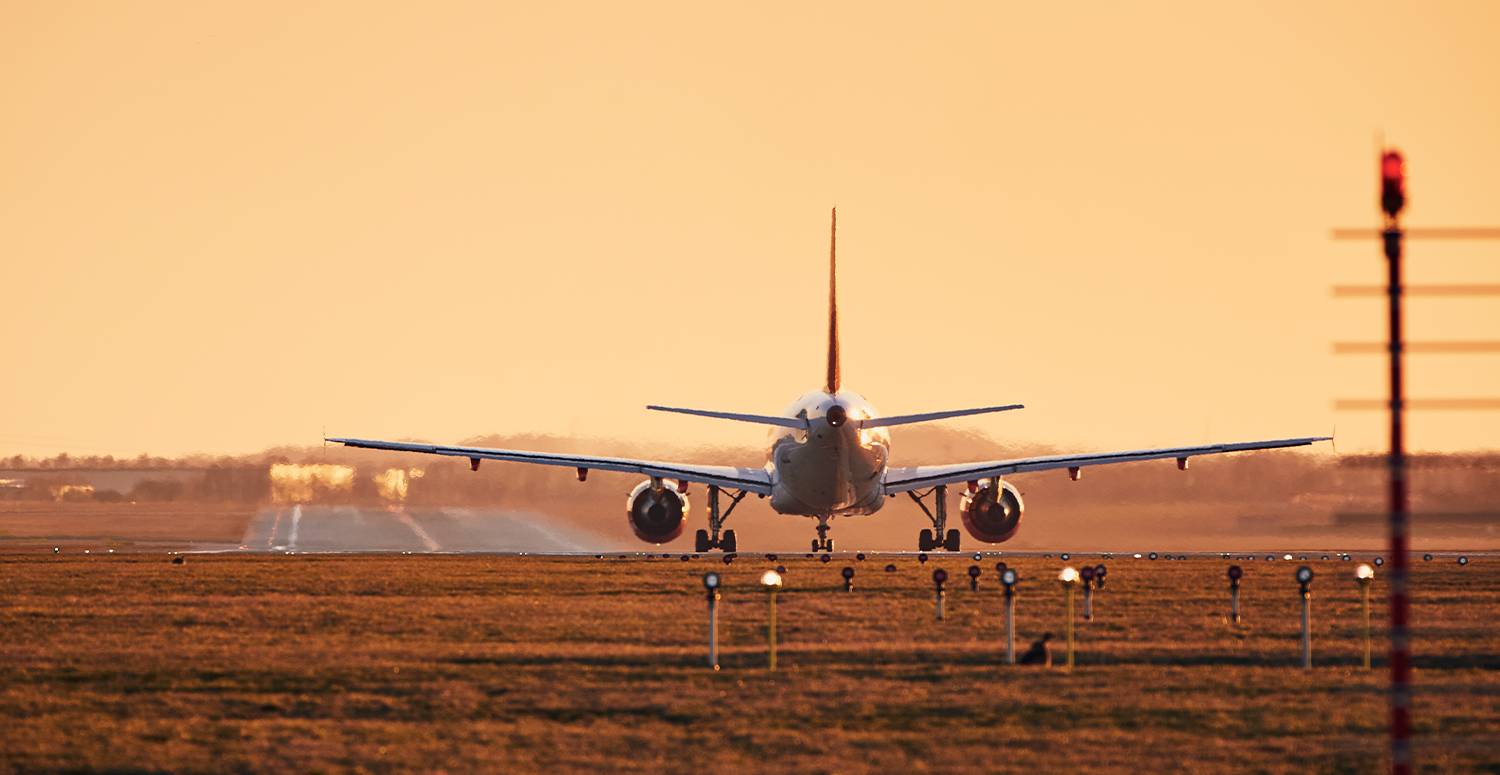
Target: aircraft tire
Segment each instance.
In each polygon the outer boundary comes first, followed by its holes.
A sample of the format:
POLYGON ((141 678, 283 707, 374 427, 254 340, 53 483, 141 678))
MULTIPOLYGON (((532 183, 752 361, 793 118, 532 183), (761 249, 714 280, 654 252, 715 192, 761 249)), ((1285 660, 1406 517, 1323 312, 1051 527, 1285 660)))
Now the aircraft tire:
POLYGON ((920 552, 927 552, 936 548, 936 543, 931 529, 922 529, 919 535, 919 544, 918 548, 920 552))
POLYGON ((731 529, 723 532, 720 549, 726 554, 733 554, 737 552, 737 539, 735 531, 731 529))
POLYGON ((961 539, 960 533, 956 528, 948 530, 943 544, 943 548, 951 552, 956 552, 960 551, 961 539))
POLYGON ((695 551, 699 553, 706 553, 711 547, 707 531, 703 529, 698 529, 695 535, 695 551))

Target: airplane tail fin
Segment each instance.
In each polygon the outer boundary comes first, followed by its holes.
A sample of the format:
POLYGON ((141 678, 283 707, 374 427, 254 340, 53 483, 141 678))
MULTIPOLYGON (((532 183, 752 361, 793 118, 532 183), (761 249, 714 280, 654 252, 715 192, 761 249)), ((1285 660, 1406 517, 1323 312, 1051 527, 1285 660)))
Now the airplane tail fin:
POLYGON ((837 222, 835 206, 832 211, 832 218, 830 248, 830 270, 829 317, 827 374, 826 391, 831 394, 837 393, 840 386, 840 372, 836 282, 836 242, 837 222))

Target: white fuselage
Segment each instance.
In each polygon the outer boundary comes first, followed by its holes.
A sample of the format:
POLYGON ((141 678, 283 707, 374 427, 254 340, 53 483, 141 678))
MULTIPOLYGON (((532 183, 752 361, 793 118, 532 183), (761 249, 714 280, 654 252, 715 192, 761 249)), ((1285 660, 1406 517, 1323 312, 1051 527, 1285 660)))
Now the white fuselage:
POLYGON ((773 427, 766 467, 772 481, 771 506, 778 513, 820 517, 872 514, 883 505, 882 484, 889 458, 889 438, 886 428, 861 429, 860 421, 878 416, 874 408, 862 397, 850 391, 828 392, 817 390, 808 392, 788 406, 782 416, 807 419, 808 430, 773 427), (828 413, 838 406, 847 416, 841 421, 828 413))

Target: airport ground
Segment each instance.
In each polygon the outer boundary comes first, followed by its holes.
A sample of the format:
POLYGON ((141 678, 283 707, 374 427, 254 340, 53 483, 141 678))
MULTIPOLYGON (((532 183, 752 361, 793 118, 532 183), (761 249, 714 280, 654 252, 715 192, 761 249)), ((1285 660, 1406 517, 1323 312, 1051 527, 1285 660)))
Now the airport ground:
MULTIPOLYGON (((971 555, 866 559, 742 556, 728 566, 717 560, 408 555, 80 553, 0 554, 0 772, 1029 772, 1382 772, 1385 766, 1384 582, 1380 572, 1374 585, 1375 670, 1362 670, 1360 599, 1349 562, 1313 558, 1313 670, 1300 669, 1300 601, 1292 574, 1299 561, 1245 561, 1242 623, 1231 623, 1223 559, 1081 558, 1111 568, 1091 622, 1077 621, 1076 667, 1071 671, 1004 664, 1005 607, 991 557, 976 592, 966 582, 971 555), (766 596, 756 577, 778 563, 788 568, 779 601, 779 669, 766 669, 766 596), (719 672, 706 667, 706 607, 701 578, 710 569, 724 574, 719 672), (951 574, 945 621, 934 618, 933 567, 951 574), (854 591, 843 592, 839 569, 855 567, 854 591)), ((1420 772, 1500 772, 1500 651, 1493 646, 1500 594, 1500 561, 1481 557, 1462 567, 1448 557, 1415 565, 1416 721, 1420 772)), ((1058 557, 1007 558, 1022 576, 1016 616, 1021 648, 1044 631, 1064 631, 1058 557)))

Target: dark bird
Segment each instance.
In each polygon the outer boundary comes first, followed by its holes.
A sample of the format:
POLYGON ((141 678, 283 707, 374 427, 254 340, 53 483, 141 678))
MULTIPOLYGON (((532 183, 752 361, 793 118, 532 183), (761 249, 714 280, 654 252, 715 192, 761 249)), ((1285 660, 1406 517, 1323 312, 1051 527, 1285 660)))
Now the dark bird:
POLYGON ((1041 638, 1033 643, 1028 651, 1020 657, 1019 664, 1026 665, 1038 665, 1050 667, 1052 663, 1049 642, 1054 635, 1050 632, 1045 632, 1041 638))

